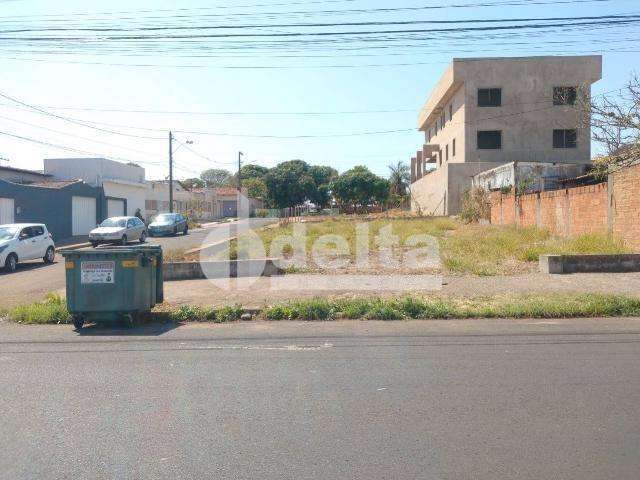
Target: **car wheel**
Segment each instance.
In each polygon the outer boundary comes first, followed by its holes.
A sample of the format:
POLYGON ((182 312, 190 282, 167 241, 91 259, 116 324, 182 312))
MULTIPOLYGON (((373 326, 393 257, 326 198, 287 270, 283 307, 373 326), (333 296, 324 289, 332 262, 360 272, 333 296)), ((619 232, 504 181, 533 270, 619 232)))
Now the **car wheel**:
POLYGON ((13 272, 16 270, 17 266, 18 260, 17 256, 13 253, 12 253, 6 258, 5 263, 5 270, 9 272, 13 272))
POLYGON ((98 242, 91 242, 91 246, 94 248, 96 248, 98 246, 98 242))
POLYGON ((188 233, 188 227, 187 224, 184 228, 183 233, 183 235, 187 235, 188 233))
POLYGON ((141 243, 145 243, 146 239, 146 232, 143 231, 140 236, 139 241, 141 243))
POLYGON ((83 327, 84 323, 84 317, 80 315, 74 315, 72 318, 73 324, 76 330, 79 330, 83 327))
POLYGON ((125 235, 123 235, 121 239, 121 245, 126 246, 127 244, 127 236, 125 235))
POLYGON ((54 248, 50 246, 47 250, 45 255, 43 258, 44 263, 50 264, 54 262, 55 256, 55 250, 54 248))

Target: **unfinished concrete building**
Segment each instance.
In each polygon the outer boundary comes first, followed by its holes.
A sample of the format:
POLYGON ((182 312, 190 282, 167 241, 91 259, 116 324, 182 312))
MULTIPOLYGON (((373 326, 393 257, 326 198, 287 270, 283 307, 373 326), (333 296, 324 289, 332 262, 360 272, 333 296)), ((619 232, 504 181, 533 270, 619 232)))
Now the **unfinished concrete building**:
POLYGON ((577 105, 580 94, 590 95, 591 85, 600 79, 602 74, 602 56, 545 56, 538 57, 454 59, 437 84, 420 112, 417 128, 424 133, 425 140, 422 147, 411 160, 412 210, 428 215, 451 215, 459 212, 462 195, 471 187, 473 175, 512 162, 532 162, 552 164, 587 164, 591 162, 590 129, 577 105))

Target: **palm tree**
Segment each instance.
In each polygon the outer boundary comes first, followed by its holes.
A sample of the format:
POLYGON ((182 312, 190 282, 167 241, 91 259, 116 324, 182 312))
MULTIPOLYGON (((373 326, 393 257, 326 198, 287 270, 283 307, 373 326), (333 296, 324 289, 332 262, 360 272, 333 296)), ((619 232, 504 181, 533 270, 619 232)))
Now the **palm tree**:
POLYGON ((410 173, 408 165, 399 160, 396 164, 392 164, 388 166, 390 173, 389 181, 391 186, 390 189, 392 194, 403 196, 407 194, 410 180, 410 173))

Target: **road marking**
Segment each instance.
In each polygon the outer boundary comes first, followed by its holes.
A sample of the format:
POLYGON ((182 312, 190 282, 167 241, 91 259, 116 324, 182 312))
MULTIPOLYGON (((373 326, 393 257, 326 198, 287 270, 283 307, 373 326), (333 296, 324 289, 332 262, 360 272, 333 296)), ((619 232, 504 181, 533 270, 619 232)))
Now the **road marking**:
POLYGON ((188 349, 205 350, 264 350, 287 351, 316 351, 334 347, 333 344, 326 343, 322 345, 284 345, 280 346, 272 345, 234 345, 212 346, 193 346, 187 347, 188 349))

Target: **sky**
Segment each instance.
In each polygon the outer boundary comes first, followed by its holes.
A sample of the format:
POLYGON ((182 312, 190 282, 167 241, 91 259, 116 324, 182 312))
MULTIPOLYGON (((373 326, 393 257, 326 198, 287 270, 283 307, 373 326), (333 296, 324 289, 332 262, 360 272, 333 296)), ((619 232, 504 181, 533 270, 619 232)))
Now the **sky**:
POLYGON ((42 170, 42 158, 103 156, 144 166, 148 180, 168 176, 168 131, 175 131, 175 177, 189 178, 208 168, 236 169, 238 150, 244 153, 243 161, 271 167, 284 160, 303 159, 309 163, 332 166, 342 172, 356 165, 365 165, 378 174, 387 176, 389 164, 408 160, 422 144, 423 134, 417 131, 417 114, 452 57, 511 56, 562 54, 603 54, 603 79, 594 86, 594 95, 621 88, 640 63, 640 24, 635 20, 583 28, 576 24, 593 20, 553 20, 557 27, 516 30, 442 31, 446 29, 518 24, 512 19, 528 19, 527 24, 540 24, 536 19, 640 14, 639 0, 437 0, 237 0, 221 2, 189 1, 100 1, 0 0, 0 165, 42 170), (329 35, 297 35, 301 33, 333 32, 329 35), (413 30, 398 35, 394 30, 413 30), (502 23, 478 22, 500 19, 502 23))

